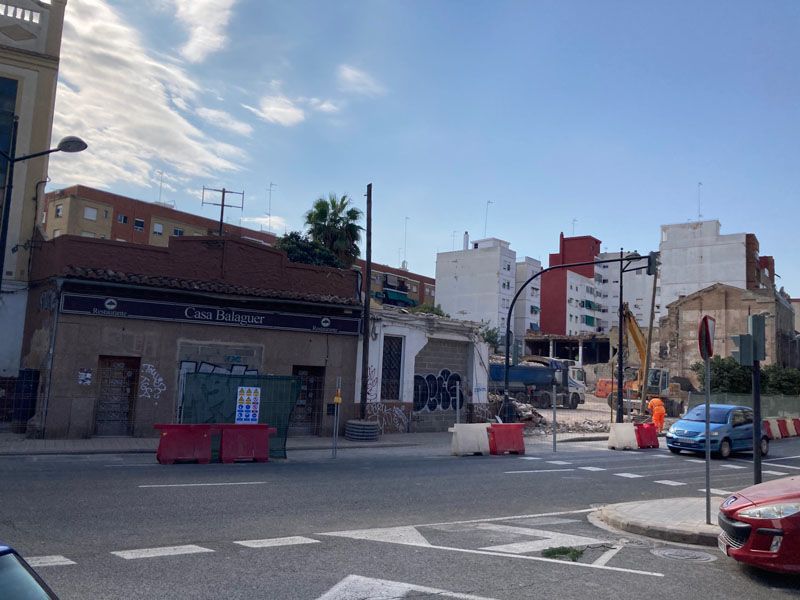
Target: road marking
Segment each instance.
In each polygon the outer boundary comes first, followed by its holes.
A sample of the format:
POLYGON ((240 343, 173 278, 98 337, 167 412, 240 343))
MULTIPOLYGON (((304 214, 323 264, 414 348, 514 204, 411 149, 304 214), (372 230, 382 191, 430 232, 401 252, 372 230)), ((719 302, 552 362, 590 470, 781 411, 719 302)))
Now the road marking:
POLYGON ((573 468, 568 468, 564 469, 553 469, 531 470, 507 471, 503 474, 511 474, 534 473, 542 473, 565 472, 570 472, 576 470, 573 468))
POLYGON ((730 469, 743 469, 747 468, 745 466, 730 464, 724 464, 719 466, 730 469))
POLYGON ((592 564, 598 566, 604 566, 622 549, 623 545, 617 545, 608 550, 595 560, 592 564))
POLYGON ((289 537, 253 540, 236 541, 233 543, 251 548, 259 548, 285 546, 305 544, 320 543, 319 540, 314 539, 301 536, 291 536, 289 537))
POLYGON ((214 552, 213 550, 195 545, 183 545, 179 546, 175 546, 152 548, 110 552, 110 553, 126 560, 167 556, 214 552))
POLYGON ((765 470, 761 473, 766 474, 778 476, 783 476, 788 475, 788 473, 779 471, 767 470, 765 470))
POLYGON ((782 457, 775 457, 770 459, 771 461, 788 460, 796 459, 800 459, 800 455, 796 455, 798 456, 782 457))
POLYGON ((355 600, 367 598, 378 600, 384 600, 410 597, 409 593, 414 592, 413 596, 417 596, 417 592, 426 596, 433 596, 458 600, 492 600, 491 598, 414 585, 405 583, 353 575, 349 575, 316 600, 355 600))
POLYGON ((645 476, 641 475, 632 473, 616 473, 613 475, 620 477, 632 479, 633 478, 641 478, 645 476))
POLYGON ((562 516, 566 515, 583 514, 593 512, 598 508, 589 508, 587 509, 582 509, 544 513, 520 515, 500 517, 496 517, 456 521, 422 524, 418 524, 413 527, 431 527, 441 525, 449 525, 475 523, 505 521, 562 516))
POLYGON ((46 556, 25 557, 25 559, 31 567, 37 568, 41 567, 58 566, 63 566, 76 564, 75 562, 61 555, 50 555, 46 556))
POLYGON ((657 480, 653 482, 655 483, 670 486, 682 486, 687 484, 684 484, 686 483, 669 480, 657 480))
POLYGON ((138 488, 159 488, 182 487, 193 487, 216 486, 254 485, 259 485, 269 483, 265 481, 249 481, 245 482, 230 482, 208 483, 197 483, 175 484, 155 484, 139 485, 138 488))
POLYGON ((522 460, 542 460, 541 457, 522 456, 520 457, 518 457, 522 460))
POLYGON ((544 539, 490 546, 481 548, 483 550, 515 554, 521 554, 542 551, 549 548, 560 547, 588 546, 603 543, 603 540, 582 536, 572 535, 537 529, 526 528, 488 523, 476 524, 475 529, 492 531, 509 534, 535 537, 544 539))
POLYGON ((151 464, 108 464, 103 466, 109 468, 122 468, 143 467, 158 467, 162 466, 156 463, 151 464))
MULTIPOLYGON (((800 470, 800 467, 796 466, 781 464, 776 464, 773 462, 762 462, 762 465, 766 465, 775 466, 782 468, 786 468, 800 470)), ((770 460, 774 460, 776 459, 772 459, 770 460)))
POLYGON ((702 464, 705 464, 705 460, 695 459, 687 459, 686 462, 702 464))
POLYGON ((607 469, 598 467, 594 467, 588 466, 590 467, 578 467, 579 469, 592 472, 604 471, 607 469))
POLYGON ((549 464, 558 465, 568 465, 572 464, 571 462, 558 460, 554 460, 550 461, 545 461, 549 464))
MULTIPOLYGON (((728 496, 732 494, 734 492, 729 491, 712 488, 711 487, 710 491, 712 495, 724 496, 728 496)), ((697 491, 705 493, 707 489, 703 488, 701 488, 697 491)))

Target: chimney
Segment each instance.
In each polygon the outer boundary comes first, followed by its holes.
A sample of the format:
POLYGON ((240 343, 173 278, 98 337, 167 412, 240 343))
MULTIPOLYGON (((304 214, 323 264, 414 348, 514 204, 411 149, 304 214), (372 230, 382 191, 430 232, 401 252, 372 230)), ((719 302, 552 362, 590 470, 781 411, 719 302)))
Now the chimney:
POLYGON ((469 235, 468 231, 464 231, 463 244, 463 249, 468 251, 469 247, 469 235))

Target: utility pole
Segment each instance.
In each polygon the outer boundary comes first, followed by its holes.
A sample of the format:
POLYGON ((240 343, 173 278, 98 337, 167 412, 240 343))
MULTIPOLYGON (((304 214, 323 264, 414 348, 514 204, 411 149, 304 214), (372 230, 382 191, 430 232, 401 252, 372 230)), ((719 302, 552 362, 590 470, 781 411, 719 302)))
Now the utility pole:
POLYGON ((371 287, 372 265, 371 261, 372 221, 372 183, 368 183, 367 188, 366 199, 366 257, 365 272, 363 280, 364 306, 362 320, 362 357, 360 419, 366 420, 366 410, 369 374, 368 375, 369 361, 370 317, 371 287))
POLYGON ((208 205, 219 206, 220 208, 219 228, 218 235, 222 238, 224 231, 224 213, 226 206, 230 208, 236 208, 242 210, 244 207, 244 191, 240 192, 235 192, 224 188, 220 189, 208 188, 204 186, 201 202, 202 205, 208 205), (207 201, 205 199, 206 192, 214 192, 222 194, 219 202, 207 201), (239 204, 227 204, 226 200, 229 195, 239 196, 240 200, 239 204))
POLYGON ((617 397, 618 400, 616 418, 616 423, 623 423, 623 378, 624 374, 623 363, 623 330, 624 326, 623 293, 623 277, 624 271, 623 260, 624 252, 621 247, 619 262, 620 267, 619 280, 619 303, 618 312, 619 316, 618 323, 618 361, 617 384, 618 382, 617 397))
POLYGON ((761 404, 761 391, 760 362, 766 358, 765 346, 766 340, 765 333, 765 316, 761 315, 749 315, 748 320, 748 328, 752 341, 752 352, 753 358, 752 377, 753 399, 753 452, 754 474, 754 484, 762 483, 762 464, 761 447, 762 429, 761 404))
POLYGON ((648 259, 648 265, 647 274, 652 275, 653 279, 650 313, 645 358, 643 382, 640 390, 641 402, 641 415, 645 414, 647 399, 647 389, 649 377, 649 372, 651 360, 651 352, 657 290, 658 272, 657 253, 651 252, 648 259))

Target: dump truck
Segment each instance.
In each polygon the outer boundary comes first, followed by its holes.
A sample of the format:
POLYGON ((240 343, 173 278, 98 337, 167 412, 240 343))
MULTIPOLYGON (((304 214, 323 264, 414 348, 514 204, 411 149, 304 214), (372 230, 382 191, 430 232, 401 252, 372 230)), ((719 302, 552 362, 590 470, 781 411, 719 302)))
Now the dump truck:
MULTIPOLYGON (((544 358, 527 359, 523 364, 509 366, 509 395, 519 402, 530 404, 537 408, 548 408, 552 406, 551 402, 554 384, 556 396, 556 405, 564 408, 577 409, 579 405, 585 403, 585 375, 579 366, 570 366, 556 359, 544 358), (566 370, 568 383, 565 387, 563 374, 566 370)), ((498 394, 504 394, 504 364, 490 364, 489 375, 489 386, 491 391, 498 394)))

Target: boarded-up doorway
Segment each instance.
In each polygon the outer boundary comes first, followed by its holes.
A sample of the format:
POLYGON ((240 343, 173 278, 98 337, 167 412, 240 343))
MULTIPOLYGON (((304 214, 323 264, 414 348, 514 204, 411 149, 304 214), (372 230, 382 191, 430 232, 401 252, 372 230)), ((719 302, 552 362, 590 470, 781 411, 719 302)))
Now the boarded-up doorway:
POLYGON ((325 374, 325 367, 302 366, 294 365, 292 374, 300 378, 300 390, 297 402, 291 416, 289 424, 289 435, 311 435, 319 433, 319 426, 323 401, 325 374))
POLYGON ((140 358, 127 357, 100 356, 99 361, 99 376, 100 382, 95 417, 95 436, 124 436, 131 435, 133 430, 135 400, 140 366, 140 358))

